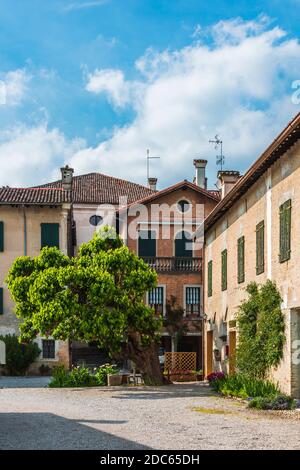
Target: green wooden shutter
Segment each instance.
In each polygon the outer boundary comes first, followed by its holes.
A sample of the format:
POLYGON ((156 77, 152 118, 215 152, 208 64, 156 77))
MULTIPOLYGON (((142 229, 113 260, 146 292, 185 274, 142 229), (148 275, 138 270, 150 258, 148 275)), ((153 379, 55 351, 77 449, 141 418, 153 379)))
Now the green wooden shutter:
POLYGON ((280 243, 279 260, 281 263, 290 259, 291 251, 291 199, 282 204, 279 209, 280 223, 280 234, 279 239, 280 243))
POLYGON ((208 262, 208 297, 211 297, 212 295, 213 290, 212 287, 212 280, 213 268, 213 264, 212 260, 208 262))
POLYGON ((138 255, 142 257, 156 257, 156 243, 155 232, 151 231, 140 231, 139 235, 138 244, 138 255))
POLYGON ((243 283, 245 279, 245 240, 244 236, 243 236, 238 239, 237 249, 238 253, 237 252, 238 274, 238 283, 243 283))
POLYGON ((4 222, 0 221, 0 252, 3 252, 4 250, 4 222))
POLYGON ((59 248, 59 224, 57 223, 42 223, 41 226, 41 248, 48 246, 49 247, 55 247, 59 248))
POLYGON ((222 290, 223 291, 227 289, 227 249, 223 250, 221 255, 222 259, 222 280, 221 284, 222 290))
POLYGON ((3 294, 3 288, 0 288, 0 314, 1 316, 4 312, 3 294))
POLYGON ((256 274, 258 275, 264 272, 264 221, 263 221, 256 225, 256 274))

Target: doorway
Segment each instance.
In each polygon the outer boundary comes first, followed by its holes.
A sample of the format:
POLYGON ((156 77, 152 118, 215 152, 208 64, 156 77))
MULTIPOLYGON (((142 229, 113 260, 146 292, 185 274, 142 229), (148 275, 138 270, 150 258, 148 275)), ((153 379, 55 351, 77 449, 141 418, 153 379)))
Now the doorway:
POLYGON ((236 332, 237 331, 233 330, 229 332, 229 374, 231 375, 235 373, 236 367, 236 332))
POLYGON ((207 331, 206 338, 207 339, 206 344, 206 369, 205 374, 206 376, 213 372, 213 331, 207 331))

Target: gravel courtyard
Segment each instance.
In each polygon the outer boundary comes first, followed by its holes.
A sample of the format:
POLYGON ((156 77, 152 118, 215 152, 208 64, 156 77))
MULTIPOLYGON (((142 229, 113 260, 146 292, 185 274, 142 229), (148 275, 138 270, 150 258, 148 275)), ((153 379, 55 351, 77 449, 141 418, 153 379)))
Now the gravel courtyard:
POLYGON ((204 384, 186 384, 155 388, 137 387, 133 388, 51 389, 45 388, 47 380, 33 379, 0 379, 0 449, 102 449, 106 450, 119 449, 123 450, 140 449, 278 449, 300 449, 300 412, 293 412, 293 417, 285 418, 246 410, 240 403, 216 397, 204 384))

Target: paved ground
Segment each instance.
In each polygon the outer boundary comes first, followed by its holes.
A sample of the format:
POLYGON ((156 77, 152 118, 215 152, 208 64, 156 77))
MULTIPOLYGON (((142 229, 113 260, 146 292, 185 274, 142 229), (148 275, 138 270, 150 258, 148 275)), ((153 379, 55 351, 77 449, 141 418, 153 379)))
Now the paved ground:
MULTIPOLYGON (((291 419, 251 412, 239 403, 217 397, 204 384, 184 384, 157 388, 136 387, 132 388, 57 389, 39 388, 0 388, 0 449, 151 449, 300 449, 300 413, 294 412, 295 417, 291 419)), ((0 379, 0 386, 12 385, 14 379, 0 379)), ((38 385, 41 379, 22 379, 25 386, 32 382, 38 385)), ((22 386, 22 380, 17 378, 17 385, 22 386)), ((45 382, 39 384, 44 386, 45 382)))

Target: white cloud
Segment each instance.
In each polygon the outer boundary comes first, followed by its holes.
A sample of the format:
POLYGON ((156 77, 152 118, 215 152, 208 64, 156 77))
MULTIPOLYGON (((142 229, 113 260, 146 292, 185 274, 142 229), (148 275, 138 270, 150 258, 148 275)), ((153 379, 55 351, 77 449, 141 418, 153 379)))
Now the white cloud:
POLYGON ((211 183, 215 182, 215 152, 208 142, 218 132, 223 139, 228 168, 245 170, 299 109, 292 102, 292 82, 300 77, 300 46, 297 40, 288 38, 282 29, 270 26, 268 19, 262 17, 255 21, 244 22, 240 19, 219 22, 210 29, 212 40, 209 46, 199 41, 179 50, 157 52, 150 49, 136 63, 136 67, 143 77, 138 83, 126 81, 121 70, 97 70, 89 76, 87 87, 90 92, 107 94, 114 106, 131 105, 136 111, 136 117, 132 123, 122 128, 115 129, 113 136, 95 148, 83 149, 75 155, 71 162, 77 171, 98 170, 119 176, 145 181, 145 150, 150 147, 152 154, 162 157, 157 161, 151 175, 160 177, 161 186, 179 180, 192 176, 192 157, 208 157, 211 183), (132 88, 140 90, 137 94, 131 92, 132 88))
POLYGON ((63 10, 67 12, 79 10, 88 9, 98 7, 108 3, 109 0, 91 0, 89 1, 80 1, 71 3, 64 7, 63 10))
POLYGON ((47 182, 52 178, 57 179, 59 176, 59 171, 62 161, 69 161, 74 153, 85 146, 85 142, 79 139, 68 141, 62 133, 58 129, 48 130, 46 123, 34 128, 28 128, 23 126, 19 126, 9 130, 0 132, 0 164, 1 168, 0 179, 0 185, 19 186, 35 185, 47 182))
POLYGON ((27 85, 31 78, 29 74, 23 69, 19 69, 3 73, 0 72, 1 92, 1 105, 10 106, 14 106, 19 105, 26 93, 27 89, 27 85))
POLYGON ((100 70, 96 69, 93 74, 88 74, 88 80, 86 86, 86 90, 95 94, 106 93, 112 104, 117 107, 123 107, 129 103, 130 93, 130 83, 125 81, 123 72, 119 70, 105 69, 100 70))

